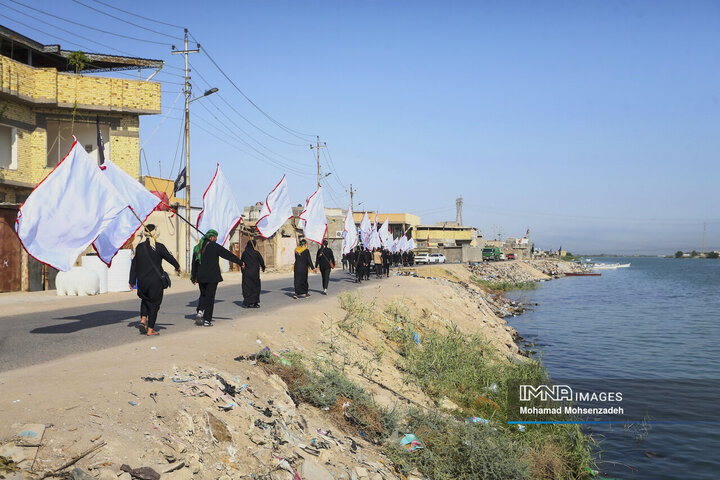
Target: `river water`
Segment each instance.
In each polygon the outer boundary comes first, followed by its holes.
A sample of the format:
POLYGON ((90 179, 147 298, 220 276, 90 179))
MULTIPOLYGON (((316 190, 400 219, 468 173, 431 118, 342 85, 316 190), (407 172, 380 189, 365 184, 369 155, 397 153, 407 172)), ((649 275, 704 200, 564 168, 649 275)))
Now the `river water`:
MULTIPOLYGON (((522 315, 507 319, 523 338, 531 342, 553 379, 585 379, 602 389, 603 379, 622 379, 627 388, 644 389, 643 401, 667 423, 655 423, 652 416, 641 424, 595 424, 583 426, 598 442, 597 461, 603 476, 625 480, 698 479, 720 479, 720 330, 720 260, 704 259, 628 258, 595 258, 602 263, 631 263, 630 269, 602 270, 601 277, 568 277, 544 283, 537 290, 513 293, 507 296, 537 305, 522 315), (683 413, 685 407, 694 409, 691 418, 683 413)), ((637 391, 625 395, 639 396, 637 391)))

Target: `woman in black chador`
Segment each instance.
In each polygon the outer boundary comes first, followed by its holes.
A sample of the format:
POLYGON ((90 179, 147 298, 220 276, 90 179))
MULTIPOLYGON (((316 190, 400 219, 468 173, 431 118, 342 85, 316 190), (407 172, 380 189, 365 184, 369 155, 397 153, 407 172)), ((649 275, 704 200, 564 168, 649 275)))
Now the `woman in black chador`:
POLYGON ((250 308, 259 308, 259 302, 261 289, 260 268, 264 272, 266 267, 262 256, 255 248, 256 244, 255 240, 250 239, 246 245, 245 249, 241 256, 242 285, 243 301, 245 307, 250 308))
POLYGON ((191 276, 191 282, 199 284, 200 296, 198 303, 198 314, 196 320, 196 326, 212 327, 212 318, 217 287, 219 282, 223 281, 219 264, 219 257, 240 265, 242 263, 240 259, 222 246, 216 243, 218 232, 211 228, 201 239, 194 249, 191 276))
POLYGON ((334 268, 335 262, 333 251, 328 246, 328 240, 324 240, 317 252, 316 259, 316 265, 320 270, 322 278, 323 294, 327 296, 327 291, 331 270, 334 268))
POLYGON ((163 299, 162 266, 163 259, 172 265, 179 274, 180 268, 179 264, 162 243, 156 242, 151 233, 156 227, 149 223, 143 229, 140 235, 143 241, 137 245, 130 269, 129 283, 131 288, 137 287, 137 294, 141 301, 140 313, 141 317, 141 333, 147 333, 147 335, 158 335, 155 326, 158 312, 163 299))
POLYGON ((307 248, 307 241, 302 239, 299 246, 295 250, 294 277, 294 287, 295 293, 293 297, 296 299, 300 296, 309 297, 308 274, 310 270, 316 271, 309 252, 307 248))

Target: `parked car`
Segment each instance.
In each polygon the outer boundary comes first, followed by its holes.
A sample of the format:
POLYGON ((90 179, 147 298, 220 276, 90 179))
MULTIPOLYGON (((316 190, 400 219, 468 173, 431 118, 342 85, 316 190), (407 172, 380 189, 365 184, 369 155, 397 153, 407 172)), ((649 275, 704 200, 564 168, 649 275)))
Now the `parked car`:
POLYGON ((500 256, 502 252, 500 251, 499 247, 485 247, 482 251, 482 261, 495 261, 500 260, 500 256))
POLYGON ((501 252, 500 255, 499 260, 506 260, 506 257, 504 252, 501 252))
POLYGON ((430 255, 427 253, 417 253, 414 258, 414 262, 417 264, 426 264, 430 263, 430 258, 429 260, 430 255))
POLYGON ((509 260, 514 260, 516 259, 516 255, 513 253, 510 253, 506 254, 506 259, 509 260))
POLYGON ((434 254, 430 254, 428 261, 428 263, 446 263, 447 259, 446 258, 443 254, 439 254, 435 253, 434 254))

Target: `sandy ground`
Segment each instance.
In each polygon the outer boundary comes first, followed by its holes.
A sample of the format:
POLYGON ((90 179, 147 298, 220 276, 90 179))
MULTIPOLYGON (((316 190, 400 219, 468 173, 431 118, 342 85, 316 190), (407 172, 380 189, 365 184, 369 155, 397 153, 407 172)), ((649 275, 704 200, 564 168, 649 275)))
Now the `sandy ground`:
MULTIPOLYGON (((268 347, 272 352, 299 351, 310 357, 324 356, 338 362, 327 346, 334 342, 342 350, 350 377, 372 392, 380 405, 408 405, 408 401, 435 406, 415 385, 405 384, 390 355, 373 365, 373 349, 384 340, 380 330, 366 324, 357 336, 345 335, 332 325, 346 316, 336 299, 314 296, 271 311, 262 310, 212 328, 140 340, 125 345, 0 374, 0 456, 13 456, 25 470, 16 478, 31 478, 30 466, 35 474, 50 471, 95 445, 99 448, 75 464, 100 478, 130 478, 119 469, 123 463, 133 468, 147 466, 162 474, 162 478, 251 478, 293 479, 293 468, 303 480, 330 478, 384 479, 399 478, 380 452, 381 448, 355 436, 357 449, 326 413, 301 403, 297 408, 289 397, 284 383, 251 361, 235 359, 268 347), (230 398, 218 390, 218 376, 241 392, 230 398), (313 438, 329 448, 312 450, 313 438), (38 437, 27 436, 28 425, 34 425, 38 437), (37 446, 21 448, 14 446, 23 443, 37 446), (228 411, 220 407, 234 403, 228 411)), ((464 264, 403 269, 402 275, 368 282, 358 290, 358 296, 381 312, 390 302, 401 302, 422 319, 426 328, 440 328, 453 322, 468 333, 481 333, 505 355, 520 358, 511 330, 497 314, 500 307, 482 291, 470 285, 471 273, 464 264)), ((14 301, 0 298, 0 306, 5 311, 51 310, 72 302, 101 303, 102 297, 58 298, 43 293, 18 295, 14 301)), ((548 278, 529 263, 511 262, 540 279, 548 278)), ((225 281, 239 281, 239 275, 229 274, 225 281)))

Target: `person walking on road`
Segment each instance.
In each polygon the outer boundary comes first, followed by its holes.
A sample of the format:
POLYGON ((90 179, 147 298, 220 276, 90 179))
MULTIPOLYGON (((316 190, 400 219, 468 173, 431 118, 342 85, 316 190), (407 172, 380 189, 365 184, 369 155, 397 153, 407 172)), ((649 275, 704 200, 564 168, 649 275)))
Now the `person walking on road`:
POLYGON ((312 269, 315 273, 317 270, 313 265, 312 259, 306 245, 307 245, 307 241, 302 239, 299 246, 295 249, 294 278, 294 293, 293 298, 297 299, 300 296, 309 297, 308 272, 312 269))
POLYGON ((317 252, 315 265, 319 268, 322 278, 323 295, 327 295, 327 290, 329 283, 330 274, 335 265, 334 253, 328 246, 328 240, 324 240, 317 252))
POLYGON ((246 245, 245 249, 241 256, 242 285, 243 301, 245 307, 250 308, 259 308, 259 303, 261 290, 260 269, 264 272, 266 267, 262 256, 255 248, 256 244, 255 240, 250 239, 246 245))
POLYGON ((223 281, 219 264, 219 258, 223 258, 241 266, 242 260, 216 242, 218 233, 211 228, 201 239, 194 249, 193 254, 191 277, 192 284, 199 284, 200 293, 196 325, 207 327, 212 326, 212 317, 218 283, 223 281))
POLYGON ((383 256, 381 250, 378 248, 374 248, 372 254, 375 267, 376 278, 381 278, 383 271, 383 256))
POLYGON ((163 297, 165 286, 163 282, 162 261, 166 261, 174 267, 176 272, 180 272, 180 265, 163 244, 156 241, 152 234, 155 229, 155 224, 146 224, 140 234, 142 240, 135 249, 135 254, 131 264, 129 277, 130 289, 137 288, 137 294, 141 301, 140 313, 141 317, 140 333, 145 333, 149 336, 160 334, 155 330, 156 320, 163 297))
POLYGON ((354 255, 354 261, 356 277, 355 283, 361 283, 365 276, 365 269, 368 268, 365 264, 365 259, 360 246, 357 246, 354 255))

